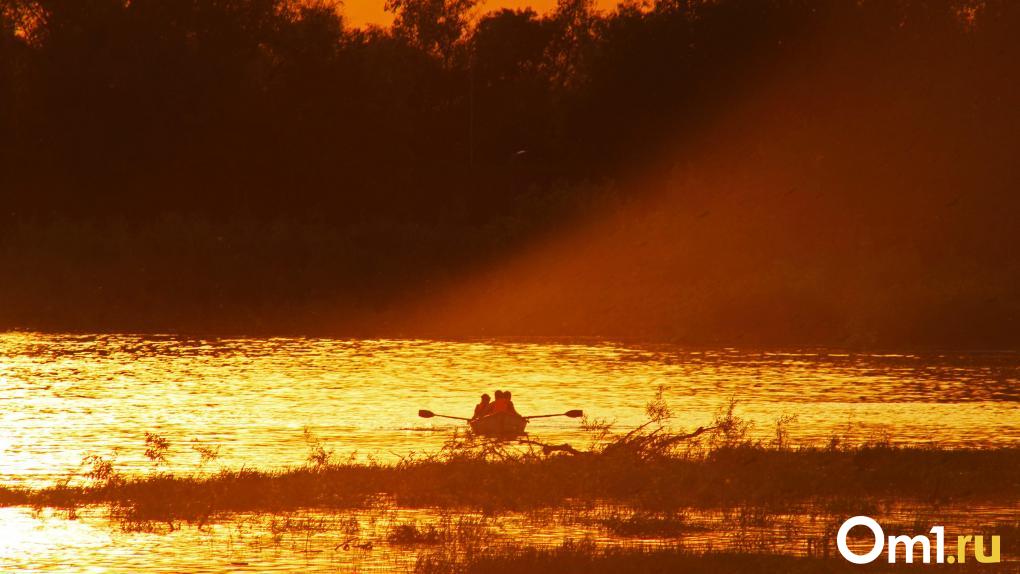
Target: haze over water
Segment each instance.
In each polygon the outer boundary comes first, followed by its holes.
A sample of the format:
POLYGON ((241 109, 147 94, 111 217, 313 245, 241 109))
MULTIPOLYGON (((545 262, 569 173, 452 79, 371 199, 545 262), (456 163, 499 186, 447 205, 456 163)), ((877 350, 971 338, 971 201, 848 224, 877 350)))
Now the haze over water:
MULTIPOLYGON (((508 388, 522 414, 548 414, 581 407, 591 417, 615 421, 619 428, 634 427, 645 420, 644 407, 661 385, 676 416, 675 425, 690 429, 710 423, 714 414, 732 398, 739 400, 738 414, 755 422, 754 437, 773 437, 778 416, 797 416, 789 430, 793 443, 824 444, 834 435, 855 441, 885 438, 895 443, 935 442, 949 447, 1011 445, 1020 439, 1019 395, 1020 357, 1015 353, 957 354, 866 354, 821 350, 784 351, 693 350, 664 345, 646 346, 604 342, 456 342, 413 340, 340 340, 291 338, 199 340, 171 336, 87 335, 0 334, 0 482, 43 487, 80 470, 82 458, 90 454, 113 458, 119 471, 146 472, 153 466, 144 456, 144 433, 154 432, 170 439, 169 470, 195 471, 201 459, 193 444, 220 447, 220 457, 209 466, 276 468, 304 464, 308 453, 305 428, 340 456, 391 462, 409 454, 436 451, 460 423, 450 420, 417 418, 417 409, 468 417, 479 394, 508 388)), ((531 438, 586 447, 589 439, 575 419, 554 418, 532 421, 531 438)))

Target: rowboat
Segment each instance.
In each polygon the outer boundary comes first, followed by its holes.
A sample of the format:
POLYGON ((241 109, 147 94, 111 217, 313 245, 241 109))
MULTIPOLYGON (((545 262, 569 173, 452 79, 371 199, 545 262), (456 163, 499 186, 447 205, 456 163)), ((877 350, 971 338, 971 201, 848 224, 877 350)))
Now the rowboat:
POLYGON ((513 413, 505 412, 497 412, 475 419, 470 420, 469 424, 473 432, 480 435, 495 436, 515 436, 524 434, 529 419, 513 413))
POLYGON ((482 417, 469 419, 457 416, 438 414, 426 409, 418 410, 419 417, 426 418, 438 417, 468 422, 473 432, 480 435, 509 438, 516 437, 524 434, 525 428, 531 419, 563 416, 573 418, 583 417, 583 412, 579 410, 572 410, 562 413, 525 416, 509 412, 497 412, 482 417))

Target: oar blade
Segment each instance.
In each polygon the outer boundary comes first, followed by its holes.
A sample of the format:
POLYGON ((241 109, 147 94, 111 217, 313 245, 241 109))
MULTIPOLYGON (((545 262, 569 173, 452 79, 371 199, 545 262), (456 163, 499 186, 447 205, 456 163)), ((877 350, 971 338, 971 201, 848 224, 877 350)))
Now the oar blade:
POLYGON ((583 416, 583 411, 578 409, 574 409, 576 410, 570 410, 563 414, 566 416, 572 418, 579 418, 583 416))
POLYGON ((435 415, 432 411, 422 409, 418 411, 418 416, 422 418, 431 418, 435 416, 435 415))

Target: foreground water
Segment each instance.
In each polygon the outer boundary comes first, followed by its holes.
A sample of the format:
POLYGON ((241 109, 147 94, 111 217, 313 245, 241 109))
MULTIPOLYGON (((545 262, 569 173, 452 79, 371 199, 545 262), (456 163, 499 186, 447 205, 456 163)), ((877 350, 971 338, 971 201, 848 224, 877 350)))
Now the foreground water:
MULTIPOLYGON (((70 518, 65 511, 0 508, 0 567, 5 571, 175 572, 412 571, 418 558, 433 553, 467 553, 516 543, 549 548, 567 541, 587 540, 602 546, 669 546, 697 552, 707 550, 835 557, 834 534, 844 518, 811 508, 777 513, 747 509, 727 511, 692 511, 675 518, 674 532, 622 536, 605 524, 628 515, 628 510, 609 507, 545 510, 526 514, 510 513, 493 516, 476 513, 454 513, 425 509, 388 508, 332 513, 301 511, 282 515, 243 513, 210 524, 138 525, 109 522, 102 507, 81 508, 70 518), (432 538, 423 537, 413 542, 399 537, 400 530, 411 525, 419 532, 432 532, 432 538)), ((1005 563, 988 571, 1013 571, 1018 557, 1009 542, 1020 518, 1016 509, 993 507, 944 507, 937 509, 881 503, 872 515, 891 532, 926 533, 933 525, 944 525, 951 540, 959 533, 1004 532, 1007 540, 1002 558, 1005 563)), ((850 546, 861 554, 868 550, 872 541, 865 536, 851 539, 850 546)))
MULTIPOLYGON (((554 413, 576 408, 626 428, 645 420, 644 407, 660 387, 674 410, 677 425, 690 428, 705 424, 732 398, 738 399, 740 415, 756 423, 751 433, 769 439, 780 416, 797 417, 788 427, 792 441, 822 443, 834 436, 856 440, 883 438, 900 443, 936 442, 950 447, 1012 445, 1020 438, 1020 354, 1012 353, 956 354, 867 354, 822 350, 759 351, 702 350, 609 343, 457 342, 411 340, 340 340, 295 338, 199 340, 168 336, 90 335, 0 334, 0 483, 43 487, 80 471, 83 457, 96 454, 113 460, 120 472, 147 472, 153 465, 144 455, 144 433, 156 433, 170 440, 167 471, 194 471, 202 462, 197 447, 219 448, 219 457, 205 466, 272 468, 304 464, 309 452, 305 428, 341 457, 387 461, 437 449, 460 422, 416 417, 420 408, 463 417, 469 415, 479 393, 512 389, 518 409, 526 414, 554 413)), ((589 441, 576 419, 553 418, 534 421, 529 429, 534 438, 583 446, 589 441)))

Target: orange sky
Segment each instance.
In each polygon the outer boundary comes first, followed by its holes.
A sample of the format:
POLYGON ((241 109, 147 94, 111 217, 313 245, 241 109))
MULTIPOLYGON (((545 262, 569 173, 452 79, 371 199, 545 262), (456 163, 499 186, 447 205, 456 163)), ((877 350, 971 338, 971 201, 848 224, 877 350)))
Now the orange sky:
MULTIPOLYGON (((347 0, 343 5, 343 11, 350 24, 357 26, 372 24, 388 25, 391 21, 391 15, 383 10, 385 0, 347 0)), ((533 0, 529 1, 517 0, 482 0, 477 10, 481 13, 502 8, 520 8, 531 6, 539 13, 543 13, 555 6, 557 0, 533 0)), ((611 9, 617 5, 617 0, 596 0, 596 4, 603 9, 611 9)))

